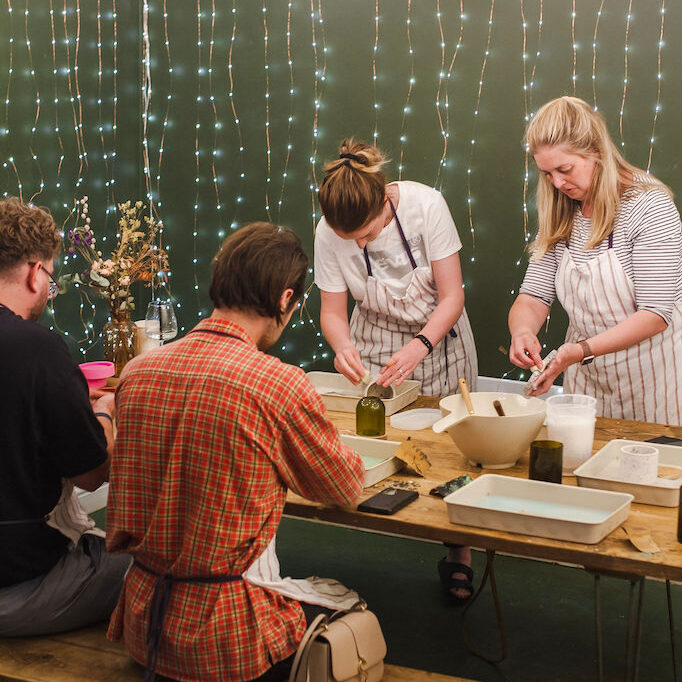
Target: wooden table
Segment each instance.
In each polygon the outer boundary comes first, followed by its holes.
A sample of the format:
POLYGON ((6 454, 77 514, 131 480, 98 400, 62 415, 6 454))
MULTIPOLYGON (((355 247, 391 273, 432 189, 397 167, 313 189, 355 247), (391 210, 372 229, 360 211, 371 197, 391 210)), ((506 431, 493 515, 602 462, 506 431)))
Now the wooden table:
MULTIPOLYGON (((357 512, 355 508, 332 507, 308 501, 292 493, 288 495, 285 513, 291 516, 336 523, 355 528, 401 535, 417 538, 470 545, 482 549, 490 549, 525 557, 569 563, 604 573, 613 572, 682 582, 682 545, 676 540, 677 509, 633 503, 627 522, 627 527, 648 532, 661 550, 658 554, 643 554, 629 542, 622 528, 617 529, 596 545, 554 540, 454 524, 449 521, 443 500, 428 494, 433 487, 464 473, 475 477, 485 472, 521 477, 528 476, 528 453, 515 467, 504 470, 482 470, 470 465, 447 434, 436 434, 430 429, 415 431, 396 430, 387 425, 387 435, 390 440, 404 440, 408 437, 427 454, 432 465, 426 479, 400 473, 365 490, 363 497, 369 497, 393 482, 413 481, 420 494, 420 498, 394 515, 382 516, 357 512)), ((614 437, 641 440, 663 435, 682 438, 682 427, 676 427, 614 419, 597 418, 594 446, 595 452, 614 437)), ((341 431, 355 431, 354 414, 330 412, 330 417, 341 431)), ((437 399, 423 397, 410 407, 437 406, 437 399)), ((576 485, 576 477, 564 476, 564 484, 576 485)), ((543 428, 538 438, 545 437, 543 428)))
MULTIPOLYGON (((491 662, 498 662, 506 658, 507 648, 492 564, 495 552, 576 565, 594 573, 596 636, 598 679, 603 680, 603 651, 601 638, 599 574, 616 575, 630 580, 630 590, 625 657, 627 663, 626 680, 636 680, 638 676, 641 624, 645 578, 666 579, 668 607, 674 670, 676 669, 673 615, 670 581, 682 582, 682 544, 677 541, 677 509, 633 503, 626 523, 629 530, 648 533, 661 551, 655 554, 642 553, 632 545, 622 527, 615 530, 599 543, 594 545, 549 539, 450 523, 443 500, 428 494, 432 488, 466 472, 474 478, 487 471, 470 465, 447 434, 436 434, 430 429, 415 431, 396 430, 387 425, 387 439, 401 441, 410 436, 415 445, 426 453, 432 465, 426 478, 399 473, 365 490, 363 499, 394 483, 416 489, 420 494, 418 499, 394 515, 383 516, 359 512, 354 508, 333 507, 308 501, 290 492, 285 509, 286 515, 338 524, 359 529, 472 546, 487 551, 487 563, 481 585, 463 613, 464 640, 471 652, 491 662), (481 653, 472 646, 467 635, 465 620, 466 611, 484 587, 488 577, 491 583, 501 643, 501 655, 494 657, 481 653)), ((597 418, 594 443, 595 452, 615 437, 642 441, 664 435, 682 439, 682 428, 623 420, 597 418)), ((329 416, 341 431, 353 432, 356 427, 354 414, 330 412, 329 416)), ((519 477, 528 477, 528 452, 514 468, 487 472, 519 477)), ((412 407, 436 407, 439 399, 422 397, 412 407)), ((564 476, 563 484, 576 485, 576 477, 564 476)), ((544 426, 537 438, 546 437, 544 426)))

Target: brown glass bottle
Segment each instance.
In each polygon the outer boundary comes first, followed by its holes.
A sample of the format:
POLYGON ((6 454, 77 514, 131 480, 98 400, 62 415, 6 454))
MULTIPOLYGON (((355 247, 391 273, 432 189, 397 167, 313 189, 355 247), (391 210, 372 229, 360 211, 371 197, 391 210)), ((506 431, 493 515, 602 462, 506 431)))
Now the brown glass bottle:
POLYGON ((381 399, 377 397, 364 397, 358 401, 356 408, 356 432, 358 436, 375 437, 383 436, 385 433, 385 406, 381 399))

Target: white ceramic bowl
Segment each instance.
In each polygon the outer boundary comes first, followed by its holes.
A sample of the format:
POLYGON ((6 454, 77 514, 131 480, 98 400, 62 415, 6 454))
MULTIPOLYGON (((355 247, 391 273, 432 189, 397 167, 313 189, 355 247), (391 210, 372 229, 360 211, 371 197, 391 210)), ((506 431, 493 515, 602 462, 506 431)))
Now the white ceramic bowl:
POLYGON ((433 429, 436 433, 447 432, 460 450, 472 465, 490 469, 502 469, 514 466, 523 453, 528 450, 530 444, 536 437, 543 424, 545 413, 545 402, 536 397, 526 398, 518 394, 489 392, 473 392, 471 396, 475 414, 470 416, 460 394, 448 396, 442 399, 439 404, 443 418, 433 425, 433 429), (504 417, 498 416, 493 405, 494 400, 499 400, 505 413, 504 417))

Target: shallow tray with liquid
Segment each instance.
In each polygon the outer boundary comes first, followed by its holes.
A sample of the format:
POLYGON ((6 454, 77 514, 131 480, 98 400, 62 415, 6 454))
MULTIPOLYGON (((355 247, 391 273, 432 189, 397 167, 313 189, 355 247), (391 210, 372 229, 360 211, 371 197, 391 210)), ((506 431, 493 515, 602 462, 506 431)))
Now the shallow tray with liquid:
POLYGON ((364 487, 369 487, 395 473, 403 467, 403 462, 394 456, 397 448, 401 443, 397 441, 381 440, 343 434, 340 437, 342 442, 353 449, 361 456, 365 468, 364 487))
POLYGON ((447 506, 450 521, 459 524, 567 541, 596 544, 627 519, 633 498, 631 494, 611 492, 492 474, 484 474, 471 483, 448 495, 444 500, 447 506))

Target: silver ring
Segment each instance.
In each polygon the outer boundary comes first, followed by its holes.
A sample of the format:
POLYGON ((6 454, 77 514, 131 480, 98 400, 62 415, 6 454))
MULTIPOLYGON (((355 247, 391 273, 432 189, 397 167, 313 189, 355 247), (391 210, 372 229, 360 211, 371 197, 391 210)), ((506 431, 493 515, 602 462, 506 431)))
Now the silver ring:
POLYGON ((400 375, 403 375, 403 371, 402 368, 398 368, 398 373, 399 371, 400 375))

